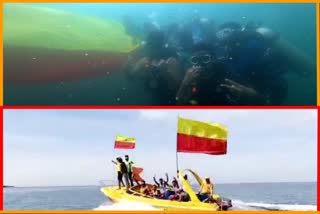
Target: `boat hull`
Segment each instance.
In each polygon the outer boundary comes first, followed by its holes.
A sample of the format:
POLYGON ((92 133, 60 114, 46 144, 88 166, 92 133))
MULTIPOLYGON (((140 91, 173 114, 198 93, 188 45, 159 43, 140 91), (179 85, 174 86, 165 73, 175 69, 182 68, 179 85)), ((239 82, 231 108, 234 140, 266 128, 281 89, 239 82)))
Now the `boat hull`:
POLYGON ((174 201, 159 199, 149 198, 136 195, 128 194, 127 194, 125 189, 123 189, 119 190, 118 187, 103 187, 102 189, 101 187, 101 192, 109 199, 113 202, 118 202, 124 200, 132 202, 144 203, 153 206, 153 207, 165 210, 202 210, 215 211, 219 210, 219 206, 216 204, 202 203, 201 201, 200 203, 194 202, 184 202, 174 201))

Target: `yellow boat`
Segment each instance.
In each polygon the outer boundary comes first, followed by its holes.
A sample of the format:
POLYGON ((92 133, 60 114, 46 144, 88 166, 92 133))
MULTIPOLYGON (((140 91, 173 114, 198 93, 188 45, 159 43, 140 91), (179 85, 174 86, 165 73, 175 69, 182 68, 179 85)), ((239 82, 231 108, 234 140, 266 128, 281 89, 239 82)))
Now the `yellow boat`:
POLYGON ((190 169, 185 169, 187 170, 180 171, 178 177, 182 185, 184 190, 189 196, 190 200, 186 202, 178 201, 174 201, 163 199, 159 199, 144 195, 139 192, 140 187, 138 186, 131 187, 127 192, 125 188, 119 189, 118 186, 106 186, 101 188, 101 190, 107 198, 114 202, 118 202, 122 200, 127 200, 125 201, 144 203, 152 206, 156 208, 160 208, 166 210, 208 210, 213 211, 226 210, 231 207, 232 207, 231 200, 225 200, 217 194, 212 195, 216 202, 210 203, 200 201, 190 185, 189 181, 184 179, 183 175, 187 172, 191 173, 195 178, 200 186, 203 180, 200 177, 200 176, 190 169))

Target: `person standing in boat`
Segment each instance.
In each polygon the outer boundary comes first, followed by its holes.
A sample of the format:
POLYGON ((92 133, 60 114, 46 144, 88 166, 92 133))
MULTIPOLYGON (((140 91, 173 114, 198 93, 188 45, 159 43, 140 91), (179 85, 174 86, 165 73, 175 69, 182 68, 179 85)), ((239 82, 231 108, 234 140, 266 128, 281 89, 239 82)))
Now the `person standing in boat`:
POLYGON ((125 163, 122 159, 123 158, 119 158, 121 172, 123 177, 124 177, 126 188, 127 192, 128 191, 130 186, 129 182, 128 171, 127 167, 125 163))
POLYGON ((134 186, 133 181, 133 173, 132 166, 134 163, 133 161, 129 160, 129 156, 127 155, 125 155, 125 163, 127 167, 128 171, 128 177, 130 182, 130 186, 134 186))
POLYGON ((122 178, 123 176, 122 172, 121 171, 121 164, 120 159, 122 158, 118 157, 117 156, 116 161, 112 160, 112 164, 113 162, 116 166, 117 173, 117 177, 118 181, 119 189, 121 189, 121 185, 125 186, 122 178))
POLYGON ((200 192, 197 195, 200 201, 204 201, 211 197, 213 193, 213 184, 211 182, 209 177, 205 177, 205 178, 204 182, 203 180, 200 188, 200 192))

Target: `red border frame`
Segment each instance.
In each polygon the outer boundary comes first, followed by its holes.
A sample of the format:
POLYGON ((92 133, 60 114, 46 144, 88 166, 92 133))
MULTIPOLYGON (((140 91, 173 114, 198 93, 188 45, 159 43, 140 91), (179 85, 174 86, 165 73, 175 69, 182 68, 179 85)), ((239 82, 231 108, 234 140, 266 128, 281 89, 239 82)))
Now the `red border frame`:
POLYGON ((190 110, 197 109, 248 109, 246 110, 253 109, 266 109, 264 110, 273 109, 285 109, 283 110, 290 109, 318 109, 318 107, 316 106, 60 106, 56 105, 58 106, 8 106, 2 107, 4 110, 9 109, 89 109, 87 110, 94 109, 128 109, 126 110, 135 109, 159 109, 163 110, 172 109, 188 109, 190 110))
POLYGON ((320 107, 317 107, 317 116, 318 114, 317 121, 317 211, 320 211, 320 197, 319 199, 320 191, 319 185, 318 183, 320 179, 320 174, 319 167, 320 159, 319 155, 320 151, 319 140, 319 133, 320 129, 319 124, 320 117, 319 112, 320 107))
MULTIPOLYGON (((3 148, 4 143, 3 134, 4 131, 3 126, 3 107, 1 107, 0 114, 0 129, 1 127, 0 136, 0 155, 1 153, 0 158, 1 171, 0 176, 0 183, 3 187, 3 155, 4 157, 3 148)), ((3 210, 4 203, 3 198, 3 188, 1 188, 0 201, 0 210, 3 210)))

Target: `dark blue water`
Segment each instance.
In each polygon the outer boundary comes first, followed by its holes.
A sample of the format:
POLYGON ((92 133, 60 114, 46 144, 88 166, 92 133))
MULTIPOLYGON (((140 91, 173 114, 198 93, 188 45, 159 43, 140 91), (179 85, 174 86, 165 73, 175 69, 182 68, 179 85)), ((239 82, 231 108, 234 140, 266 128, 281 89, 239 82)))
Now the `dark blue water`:
MULTIPOLYGON (((105 210, 131 210, 153 209, 149 205, 129 203, 124 201, 117 204, 112 204, 100 191, 98 186, 85 186, 83 187, 64 187, 8 188, 4 188, 4 210, 90 210, 94 209, 105 210)), ((316 183, 259 183, 257 184, 216 184, 216 192, 233 200, 234 210, 316 210, 316 183)))

